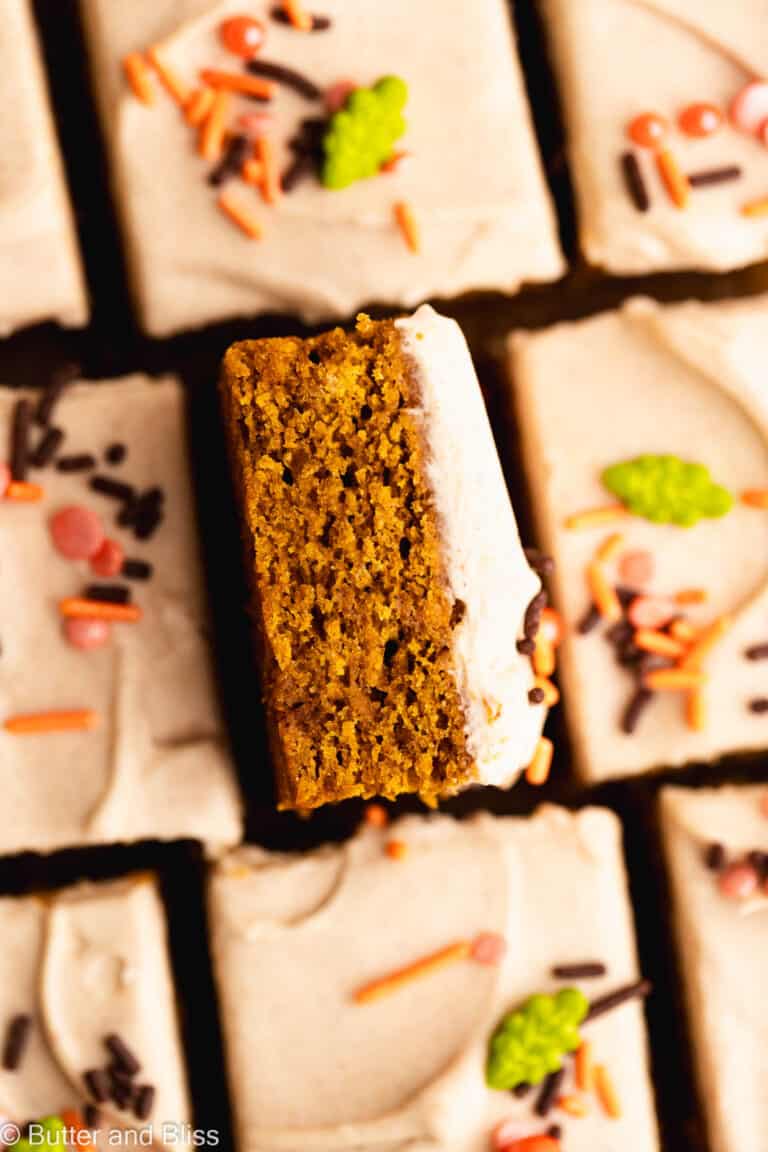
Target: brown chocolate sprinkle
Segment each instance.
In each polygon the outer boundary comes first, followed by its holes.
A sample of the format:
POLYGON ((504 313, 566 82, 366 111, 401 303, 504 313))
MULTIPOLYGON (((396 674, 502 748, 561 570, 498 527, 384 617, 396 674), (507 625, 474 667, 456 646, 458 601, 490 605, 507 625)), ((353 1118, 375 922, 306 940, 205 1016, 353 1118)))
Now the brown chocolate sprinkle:
POLYGON ((116 1075, 113 1069, 110 1075, 110 1099, 121 1109, 125 1109, 131 1102, 133 1095, 133 1088, 130 1079, 116 1075))
POLYGON ((532 655, 535 650, 535 642, 531 639, 523 638, 516 641, 516 647, 518 652, 523 655, 532 655))
POLYGON ((92 1129, 99 1129, 101 1122, 101 1114, 99 1109, 93 1104, 90 1103, 85 1105, 84 1112, 84 1121, 87 1128, 92 1129))
POLYGON ((112 1033, 105 1037, 104 1043, 110 1053, 113 1057, 117 1066, 130 1076, 136 1075, 141 1069, 141 1065, 131 1050, 118 1034, 112 1033))
POLYGON ((75 364, 68 364, 61 368, 52 378, 50 383, 43 393, 36 409, 34 418, 37 425, 44 428, 49 425, 55 409, 63 393, 80 374, 81 370, 80 366, 75 364))
POLYGON ((61 457, 57 460, 56 465, 57 470, 63 473, 72 473, 90 470, 96 466, 96 459, 92 454, 86 453, 81 453, 61 457))
POLYGON ((768 642, 764 642, 750 647, 745 650, 745 657, 749 660, 756 661, 766 659, 768 659, 768 642))
POLYGON ((585 1024, 632 1000, 647 997, 653 988, 649 980, 641 979, 618 989, 595 1000, 591 1004, 582 1024, 585 1024))
POLYGON ((523 627, 524 637, 534 642, 540 627, 542 613, 547 604, 548 597, 546 591, 542 589, 533 598, 526 609, 523 627))
POLYGON ((89 479, 89 485, 92 490, 102 495, 124 502, 132 501, 135 495, 135 489, 130 485, 101 474, 96 474, 89 479))
POLYGON ((537 705, 543 703, 546 697, 545 690, 537 686, 528 691, 528 701, 533 705, 537 705))
POLYGON ((148 1119, 152 1111, 154 1105, 156 1092, 154 1086, 149 1084, 145 1084, 136 1089, 133 1105, 134 1113, 139 1120, 144 1120, 148 1119))
POLYGON ((125 604, 130 602, 132 593, 129 586, 118 584, 90 584, 83 590, 83 598, 104 603, 125 604))
POLYGON ((64 440, 64 433, 60 428, 51 426, 46 430, 28 459, 31 466, 37 468, 46 467, 52 460, 64 440))
POLYGON ((593 631, 599 624, 601 620, 601 616, 599 611, 593 602, 589 607, 577 625, 578 634, 585 635, 593 631))
POLYGON ((704 855, 704 862, 706 867, 710 870, 717 872, 721 871, 725 867, 726 861, 726 854, 724 846, 721 843, 713 842, 706 847, 704 855))
POLYGON ((251 142, 245 134, 237 134, 232 137, 226 147, 222 158, 209 174, 208 179, 209 184, 215 187, 220 187, 229 179, 239 175, 243 165, 249 155, 251 148, 251 142))
POLYGON ((532 1086, 527 1082, 521 1082, 512 1089, 512 1095, 516 1098, 521 1099, 526 1097, 530 1093, 532 1086))
POLYGON ((150 579, 153 573, 152 565, 145 561, 138 559, 125 559, 121 573, 124 578, 132 580, 146 580, 150 579))
POLYGON ((315 161, 310 152, 296 154, 281 176, 281 183, 282 191, 287 194, 294 190, 303 178, 311 176, 315 170, 315 161))
POLYGON ((104 453, 104 458, 107 463, 113 466, 121 465, 127 456, 127 446, 121 442, 114 442, 107 447, 104 453))
POLYGON ((164 494, 161 488, 156 487, 148 490, 140 496, 136 502, 132 519, 136 537, 141 540, 149 539, 160 525, 163 515, 164 494))
POLYGON ((97 1103, 105 1103, 110 1097, 110 1079, 106 1071, 102 1069, 90 1069, 84 1073, 84 1081, 88 1092, 97 1103))
POLYGON ((531 568, 540 576, 550 576, 554 571, 555 563, 553 558, 535 548, 525 548, 524 553, 531 568))
POLYGON ((650 201, 645 181, 643 177, 639 162, 633 152, 627 151, 620 156, 620 164, 626 190, 635 208, 641 212, 647 212, 650 206, 650 201))
POLYGON ((22 482, 27 480, 29 462, 29 430, 31 419, 31 405, 29 399, 21 399, 15 404, 11 423, 10 462, 11 472, 13 480, 22 482))
POLYGON ((641 716, 653 697, 653 693, 650 689, 641 686, 632 695, 622 715, 620 722, 620 727, 623 732, 628 735, 634 734, 641 716))
POLYGON ((249 61, 246 66, 248 72, 254 75, 270 79, 293 89, 308 100, 319 100, 322 95, 322 90, 312 81, 304 75, 296 70, 278 63, 263 60, 256 58, 249 61))
POLYGON ((551 971, 555 979, 573 980, 596 978, 606 975, 608 969, 604 963, 595 961, 587 961, 585 962, 554 966, 551 971))
POLYGON ((719 168, 704 170, 689 174, 687 178, 689 183, 693 187, 706 187, 738 179, 742 174, 742 169, 738 166, 734 165, 719 168))
POLYGON ((756 870, 760 877, 760 879, 764 881, 768 875, 768 853, 761 850, 753 850, 748 853, 747 860, 750 865, 756 870))
POLYGON ((546 1077, 535 1105, 535 1113, 541 1117, 546 1117, 551 1110, 560 1094, 560 1090, 565 1074, 565 1067, 560 1068, 546 1077))
MULTIPOLYGON (((332 21, 330 17, 312 14, 312 26, 310 31, 315 32, 320 32, 328 30, 332 27, 332 21)), ((292 24, 290 18, 283 8, 279 6, 276 6, 271 9, 270 16, 274 21, 288 25, 292 24)))
POLYGON ((557 1124, 553 1124, 547 1129, 547 1133, 553 1140, 559 1140, 562 1138, 563 1130, 561 1125, 557 1124))
POLYGON ((763 714, 768 712, 768 697, 758 697, 749 701, 748 707, 751 712, 757 714, 763 714))
POLYGON ((31 1030, 32 1020, 28 1014, 16 1014, 10 1021, 6 1033, 2 1059, 2 1067, 8 1071, 15 1071, 19 1069, 25 1053, 31 1030))

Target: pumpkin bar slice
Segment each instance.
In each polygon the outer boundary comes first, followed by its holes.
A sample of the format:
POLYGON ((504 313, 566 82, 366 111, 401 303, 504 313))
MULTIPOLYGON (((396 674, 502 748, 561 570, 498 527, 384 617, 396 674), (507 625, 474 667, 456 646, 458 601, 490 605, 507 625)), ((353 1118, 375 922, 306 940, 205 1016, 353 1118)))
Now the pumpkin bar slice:
POLYGON ((406 320, 374 322, 362 315, 351 334, 338 329, 311 339, 283 338, 236 344, 225 357, 220 387, 239 494, 281 807, 311 808, 347 797, 418 793, 429 802, 476 782, 508 786, 535 754, 546 709, 533 682, 529 652, 541 610, 540 584, 524 553, 468 348, 458 325, 425 307, 406 320))

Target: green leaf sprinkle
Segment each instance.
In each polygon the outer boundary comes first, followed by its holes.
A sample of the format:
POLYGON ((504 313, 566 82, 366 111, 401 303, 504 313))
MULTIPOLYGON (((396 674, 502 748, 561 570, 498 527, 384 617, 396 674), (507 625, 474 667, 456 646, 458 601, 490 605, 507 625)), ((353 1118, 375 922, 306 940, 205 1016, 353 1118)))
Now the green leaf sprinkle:
POLYGON ((531 997, 517 1010, 504 1017, 491 1038, 486 1069, 486 1082, 492 1089, 510 1090, 522 1083, 539 1084, 551 1073, 561 1068, 563 1055, 578 1049, 580 1042, 578 1026, 587 1014, 589 1003, 581 991, 575 988, 563 988, 555 995, 538 994, 531 997))
POLYGON ((602 474, 602 484, 633 513, 656 523, 675 524, 684 527, 694 526, 701 518, 719 518, 727 514, 733 506, 733 497, 727 490, 714 482, 708 468, 699 463, 686 461, 675 455, 644 455, 609 466, 602 474))
POLYGON ((408 98, 408 85, 398 76, 385 76, 371 88, 358 88, 351 92, 343 108, 333 115, 323 141, 324 160, 321 175, 322 184, 329 189, 343 189, 357 181, 374 176, 391 156, 396 142, 405 133, 406 123, 402 113, 408 98))

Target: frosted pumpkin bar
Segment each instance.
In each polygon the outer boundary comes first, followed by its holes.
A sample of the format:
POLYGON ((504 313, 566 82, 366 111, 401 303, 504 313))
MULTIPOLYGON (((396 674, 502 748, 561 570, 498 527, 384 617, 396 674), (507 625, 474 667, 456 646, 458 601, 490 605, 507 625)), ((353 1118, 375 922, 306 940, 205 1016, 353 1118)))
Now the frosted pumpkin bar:
POLYGON ((763 660, 768 656, 768 595, 765 560, 768 546, 768 402, 763 367, 768 349, 768 299, 759 297, 732 303, 664 306, 638 298, 621 310, 512 340, 510 368, 521 423, 523 447, 541 543, 555 558, 554 591, 565 629, 560 667, 578 765, 591 781, 768 748, 768 704, 763 660))
POLYGON ((479 816, 462 823, 444 817, 406 818, 387 828, 367 826, 349 843, 300 856, 270 854, 253 846, 238 849, 218 864, 209 883, 210 922, 239 1152, 360 1149, 433 1149, 437 1152, 526 1152, 587 1152, 618 1147, 640 1152, 655 1152, 658 1144, 640 998, 649 990, 638 974, 617 819, 606 810, 587 809, 575 815, 547 806, 527 820, 479 816))
POLYGON ((285 338, 235 344, 226 354, 221 375, 221 392, 243 529, 281 806, 307 808, 351 796, 417 792, 430 802, 476 782, 509 786, 537 751, 549 689, 535 685, 529 653, 543 616, 542 587, 522 547, 469 350, 458 326, 425 306, 409 319, 373 322, 362 315, 352 333, 338 329, 308 340, 285 338))

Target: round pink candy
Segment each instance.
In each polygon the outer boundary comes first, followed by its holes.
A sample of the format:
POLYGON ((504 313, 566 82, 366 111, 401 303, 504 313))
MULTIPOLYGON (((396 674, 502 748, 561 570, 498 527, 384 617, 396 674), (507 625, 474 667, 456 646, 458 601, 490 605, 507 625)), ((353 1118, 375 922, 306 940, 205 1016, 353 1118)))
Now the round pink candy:
POLYGON ((124 549, 119 542, 108 537, 103 542, 98 551, 91 557, 90 562, 91 569, 96 575, 106 578, 113 578, 121 573, 125 558, 124 549))
POLYGON ((349 96, 359 85, 348 79, 342 79, 331 85, 325 90, 324 97, 325 106, 327 111, 332 114, 340 110, 346 102, 349 96))
POLYGON ((265 111, 263 112, 253 112, 243 113, 238 120, 239 127, 249 135, 255 138, 263 136, 270 132, 274 124, 274 119, 271 113, 265 111))
POLYGON ((654 563, 652 554, 644 550, 633 550, 623 553, 619 558, 617 568, 620 581, 630 587, 640 587, 650 582, 654 573, 654 563))
POLYGON ((8 465, 0 463, 0 499, 4 496, 12 480, 12 474, 8 465))
POLYGON ((101 520, 97 514, 81 506, 67 506, 56 512, 49 523, 54 546, 61 555, 71 560, 86 560, 94 556, 100 550, 105 538, 104 531, 101 520))
POLYGON ((739 130, 745 133, 752 134, 756 133, 768 116, 768 82, 762 81, 754 81, 747 84, 734 99, 729 110, 729 114, 732 124, 739 130))
POLYGON ((659 597, 641 596, 634 599, 630 605, 628 612, 630 623, 637 629, 646 629, 657 630, 665 626, 677 613, 676 606, 669 601, 659 597))
POLYGON ((758 887, 758 876, 756 871, 750 864, 737 863, 729 866, 719 876, 718 883, 721 894, 730 900, 743 900, 754 894, 758 887))
POLYGON ((82 650, 92 650, 102 646, 110 639, 110 626, 108 622, 102 620, 82 618, 72 618, 65 621, 64 630, 67 641, 73 646, 82 650))
POLYGON ((473 940, 471 951, 471 957, 475 962, 488 966, 497 966, 503 958, 507 946, 505 938, 501 934, 485 932, 480 934, 473 940))

